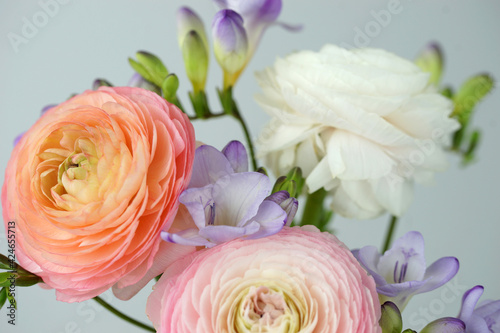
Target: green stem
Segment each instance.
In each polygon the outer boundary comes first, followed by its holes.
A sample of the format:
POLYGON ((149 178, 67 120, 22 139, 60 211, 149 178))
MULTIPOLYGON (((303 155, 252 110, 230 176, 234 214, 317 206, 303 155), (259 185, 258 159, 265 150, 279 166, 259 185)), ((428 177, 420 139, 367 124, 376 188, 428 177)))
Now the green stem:
POLYGON ((392 241, 393 235, 397 221, 398 221, 398 217, 397 217, 393 215, 392 214, 388 230, 387 231, 383 248, 382 253, 382 254, 388 250, 390 246, 392 241))
POLYGON ((106 309, 120 318, 130 323, 147 331, 153 332, 157 331, 152 327, 134 319, 124 314, 106 302, 101 298, 97 296, 93 298, 93 299, 106 309))
POLYGON ((250 133, 245 121, 244 120, 240 113, 238 108, 236 104, 237 103, 233 101, 233 115, 235 118, 240 124, 243 130, 247 144, 247 145, 249 149, 251 162, 252 162, 252 166, 254 171, 258 168, 253 144, 250 133))
POLYGON ((208 119, 221 117, 226 116, 227 116, 227 114, 223 112, 219 112, 221 113, 211 113, 202 118, 203 117, 193 116, 189 116, 189 119, 192 121, 200 119, 204 119, 204 120, 208 119))
POLYGON ((308 194, 305 205, 300 226, 301 225, 313 225, 318 227, 322 232, 330 219, 324 208, 324 201, 328 193, 327 191, 322 188, 316 192, 308 194))

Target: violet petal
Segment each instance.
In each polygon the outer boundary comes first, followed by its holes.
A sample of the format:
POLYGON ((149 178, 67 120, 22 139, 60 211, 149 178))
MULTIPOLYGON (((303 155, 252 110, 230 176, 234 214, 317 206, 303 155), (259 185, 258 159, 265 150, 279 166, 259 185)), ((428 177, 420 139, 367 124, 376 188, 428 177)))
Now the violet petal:
POLYGON ((215 245, 210 242, 206 239, 200 236, 199 235, 199 229, 187 229, 176 233, 170 233, 163 231, 161 233, 161 238, 166 241, 182 245, 197 246, 204 246, 209 247, 215 245))
POLYGON ((285 211, 277 204, 273 202, 269 201, 263 201, 259 208, 258 212, 249 222, 256 222, 260 225, 260 229, 255 233, 249 236, 248 239, 254 239, 269 236, 277 233, 283 228, 287 221, 287 216, 285 211))
POLYGON ((465 322, 468 322, 470 319, 479 299, 484 291, 484 287, 479 285, 478 285, 465 292, 462 298, 462 304, 460 312, 458 317, 465 322))
POLYGON ((429 266, 425 272, 424 279, 426 282, 425 286, 418 292, 420 293, 427 292, 435 289, 443 285, 453 278, 457 274, 459 267, 459 262, 457 258, 453 257, 444 257, 439 259, 429 266))
POLYGON ((234 173, 230 163, 224 155, 214 147, 206 145, 202 145, 195 150, 195 158, 193 164, 192 178, 188 187, 191 188, 198 188, 203 187, 209 184, 214 184, 216 180, 226 175, 234 173))
POLYGON ((242 226, 253 217, 257 214, 260 205, 271 190, 272 185, 268 177, 262 174, 254 172, 240 173, 228 175, 221 178, 214 184, 212 196, 216 205, 215 214, 215 225, 221 224, 225 225, 242 226))
POLYGON ((227 159, 231 165, 235 173, 246 172, 248 171, 248 157, 247 152, 244 146, 241 142, 235 140, 230 142, 223 148, 222 152, 227 159))
POLYGON ((194 188, 185 190, 179 197, 179 202, 185 205, 189 212, 196 226, 200 229, 206 226, 207 222, 207 210, 213 203, 212 195, 213 185, 208 185, 201 188, 194 188))
POLYGON ((249 224, 241 227, 226 225, 208 226, 204 228, 199 231, 200 236, 204 237, 213 243, 220 244, 234 239, 239 238, 256 233, 260 227, 257 222, 252 222, 249 224))
POLYGON ((352 251, 352 252, 355 257, 365 268, 368 272, 373 277, 375 281, 377 286, 382 286, 388 284, 385 280, 377 271, 377 266, 381 256, 380 255, 377 248, 374 246, 367 246, 358 250, 352 251))

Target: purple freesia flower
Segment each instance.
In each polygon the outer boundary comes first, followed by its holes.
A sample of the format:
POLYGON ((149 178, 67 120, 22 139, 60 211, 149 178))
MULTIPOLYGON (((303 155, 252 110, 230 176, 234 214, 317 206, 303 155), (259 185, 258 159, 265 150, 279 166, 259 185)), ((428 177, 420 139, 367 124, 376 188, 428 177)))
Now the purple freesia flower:
POLYGON ((253 1, 237 0, 214 0, 221 9, 229 9, 234 11, 241 15, 244 21, 244 26, 249 36, 249 40, 251 47, 251 55, 254 52, 264 32, 269 26, 275 22, 281 12, 282 4, 282 0, 257 0, 253 1))
POLYGON ((266 175, 256 172, 248 172, 248 157, 244 147, 239 141, 232 141, 220 152, 212 146, 204 145, 197 148, 193 168, 193 175, 187 190, 182 193, 179 200, 188 210, 197 228, 186 229, 176 233, 162 232, 161 236, 164 240, 178 244, 211 247, 238 238, 253 239, 268 236, 279 232, 285 225, 290 224, 297 209, 297 200, 289 197, 288 193, 280 192, 269 195, 272 189, 272 183, 266 175))
MULTIPOLYGON (((282 9, 282 0, 214 0, 215 3, 223 10, 230 10, 236 12, 242 19, 241 26, 246 34, 244 39, 238 25, 233 29, 238 37, 238 49, 240 54, 243 54, 243 45, 246 44, 245 53, 245 60, 239 71, 230 80, 229 85, 233 85, 237 79, 239 74, 250 60, 258 46, 261 39, 266 29, 275 23, 282 9)), ((296 31, 301 29, 301 26, 294 26, 281 23, 277 23, 288 30, 296 31)), ((214 39, 226 40, 219 37, 214 33, 214 39)), ((230 44, 231 39, 227 39, 224 44, 230 44)), ((220 11, 216 16, 222 16, 220 11)), ((216 51, 218 46, 214 45, 216 51)))
POLYGON ((399 309, 403 310, 409 300, 413 295, 430 291, 435 289, 443 285, 456 275, 459 267, 459 261, 454 257, 444 257, 439 259, 427 268, 424 255, 424 241, 422 235, 416 231, 411 231, 395 241, 394 245, 381 256, 378 251, 374 246, 369 246, 353 251, 354 255, 373 277, 376 283, 381 302, 390 301, 396 304, 399 309))
POLYGON ((496 333, 500 332, 500 300, 493 301, 489 300, 484 301, 477 307, 478 299, 482 296, 484 289, 482 286, 478 285, 465 292, 465 293, 462 299, 462 306, 458 318, 464 322, 466 326, 466 333, 485 333, 487 332, 496 333))
MULTIPOLYGON (((221 9, 229 9, 233 10, 241 15, 244 21, 244 27, 247 32, 249 41, 250 54, 249 57, 253 54, 259 43, 266 29, 271 25, 275 24, 278 17, 281 12, 282 6, 282 0, 255 0, 251 1, 243 0, 214 0, 221 9)), ((294 26, 280 23, 280 25, 289 30, 300 30, 301 26, 294 26)))

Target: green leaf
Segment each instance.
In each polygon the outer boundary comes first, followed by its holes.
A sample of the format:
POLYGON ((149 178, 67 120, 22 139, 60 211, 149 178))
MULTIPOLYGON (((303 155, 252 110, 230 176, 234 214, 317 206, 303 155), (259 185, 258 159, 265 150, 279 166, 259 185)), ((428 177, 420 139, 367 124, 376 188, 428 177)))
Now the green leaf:
POLYGON ((15 309, 17 309, 17 303, 13 295, 11 295, 11 294, 7 289, 6 295, 8 300, 10 304, 13 304, 15 309))
POLYGON ((0 309, 2 308, 5 303, 5 302, 7 299, 7 290, 4 286, 0 291, 0 309))
POLYGON ((10 270, 11 268, 11 263, 9 259, 5 256, 1 254, 0 255, 0 269, 10 270))
POLYGON ((407 329, 402 332, 403 333, 417 333, 417 332, 411 329, 407 329))
MULTIPOLYGON (((4 287, 8 287, 10 284, 10 280, 7 280, 15 273, 13 273, 9 271, 8 272, 4 272, 0 273, 0 286, 4 287)), ((17 277, 17 275, 14 276, 17 277)))

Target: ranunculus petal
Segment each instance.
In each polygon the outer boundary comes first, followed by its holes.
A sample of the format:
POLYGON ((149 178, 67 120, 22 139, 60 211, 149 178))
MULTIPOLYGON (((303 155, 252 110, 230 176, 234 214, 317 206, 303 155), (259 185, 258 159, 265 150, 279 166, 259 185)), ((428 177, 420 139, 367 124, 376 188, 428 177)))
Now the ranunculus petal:
POLYGON ((195 253, 172 264, 160 278, 148 300, 147 313, 158 333, 173 332, 179 333, 198 332, 213 333, 231 331, 238 327, 244 327, 238 331, 262 331, 328 332, 381 333, 379 323, 380 309, 373 279, 366 274, 343 244, 330 234, 318 232, 314 227, 300 228, 286 228, 273 236, 252 240, 238 239, 195 253))
POLYGON ((364 219, 373 218, 386 211, 400 217, 406 210, 412 200, 413 182, 429 182, 435 172, 444 170, 447 166, 444 147, 450 143, 451 136, 459 126, 458 122, 450 117, 453 107, 448 99, 429 88, 429 75, 417 67, 414 63, 382 50, 368 49, 347 50, 333 45, 325 45, 320 52, 305 51, 297 52, 276 61, 275 65, 257 74, 258 83, 263 89, 263 93, 256 97, 257 101, 272 118, 258 140, 259 154, 276 175, 286 174, 292 165, 303 167, 306 184, 310 193, 322 188, 332 193, 331 208, 339 214, 351 218, 364 219), (343 185, 348 182, 365 183, 343 185))
POLYGON ((154 278, 162 274, 169 265, 181 258, 196 251, 196 247, 192 246, 183 246, 165 242, 161 242, 159 248, 152 265, 144 276, 135 284, 123 287, 116 283, 113 287, 113 294, 118 298, 122 300, 128 300, 135 295, 154 278))
POLYGON ((16 253, 22 266, 39 275, 47 286, 55 289, 58 300, 70 302, 80 301, 94 297, 116 284, 119 290, 130 286, 130 290, 143 283, 143 278, 154 264, 161 240, 158 236, 163 228, 170 228, 179 205, 178 197, 189 183, 194 156, 194 130, 187 116, 179 109, 154 93, 140 88, 124 87, 102 87, 95 91, 87 91, 47 110, 16 145, 7 169, 2 195, 4 221, 16 221, 18 237, 16 253))

